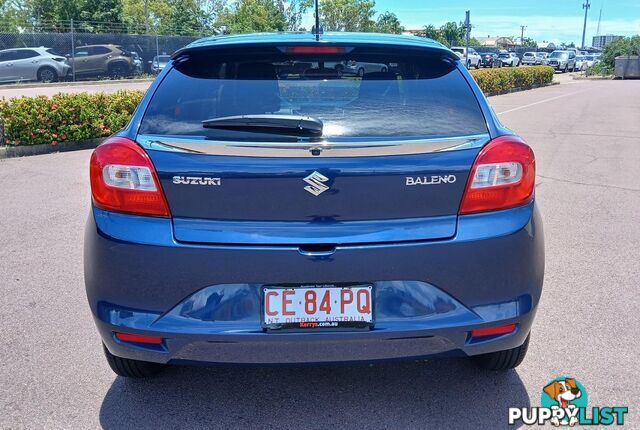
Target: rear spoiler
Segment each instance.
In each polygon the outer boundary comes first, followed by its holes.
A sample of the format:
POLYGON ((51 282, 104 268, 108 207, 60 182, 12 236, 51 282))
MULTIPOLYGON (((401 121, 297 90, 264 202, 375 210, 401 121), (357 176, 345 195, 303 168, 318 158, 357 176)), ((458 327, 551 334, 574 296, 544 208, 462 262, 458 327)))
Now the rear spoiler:
POLYGON ((281 41, 275 42, 271 41, 267 42, 259 42, 255 41, 244 43, 224 43, 190 44, 176 51, 172 56, 173 60, 182 59, 192 53, 200 53, 210 51, 225 49, 234 49, 251 47, 270 48, 276 48, 300 46, 310 47, 313 46, 322 47, 334 46, 338 47, 361 48, 377 48, 396 49, 410 51, 421 52, 440 55, 444 58, 454 62, 459 61, 460 57, 455 53, 444 46, 439 44, 414 44, 368 43, 356 42, 352 43, 346 42, 330 42, 302 41, 296 40, 291 42, 281 41))

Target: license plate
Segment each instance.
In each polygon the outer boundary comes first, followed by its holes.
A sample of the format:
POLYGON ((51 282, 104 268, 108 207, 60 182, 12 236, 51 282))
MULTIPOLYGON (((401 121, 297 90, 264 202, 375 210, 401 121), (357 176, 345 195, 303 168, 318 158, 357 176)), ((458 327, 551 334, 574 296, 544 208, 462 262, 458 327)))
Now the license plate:
POLYGON ((374 324, 373 314, 372 285, 346 286, 323 286, 275 287, 264 287, 263 292, 263 327, 270 330, 287 329, 305 330, 322 329, 365 329, 374 324))

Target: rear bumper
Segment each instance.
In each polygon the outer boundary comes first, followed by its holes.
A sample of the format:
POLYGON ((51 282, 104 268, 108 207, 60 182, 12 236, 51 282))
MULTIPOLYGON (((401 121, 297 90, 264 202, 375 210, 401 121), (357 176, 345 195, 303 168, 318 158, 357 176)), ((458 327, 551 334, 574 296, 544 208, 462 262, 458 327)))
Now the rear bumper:
POLYGON ((108 213, 94 208, 87 224, 85 243, 85 278, 88 298, 98 329, 109 350, 117 356, 157 362, 256 363, 302 363, 362 361, 453 355, 473 355, 512 348, 522 344, 530 330, 542 288, 544 268, 543 236, 539 216, 533 203, 523 207, 492 213, 459 217, 456 237, 446 240, 338 247, 332 255, 304 255, 294 246, 223 246, 184 244, 174 241, 171 220, 108 213), (261 287, 266 284, 293 283, 338 283, 373 282, 376 324, 373 330, 362 332, 265 333, 260 324, 261 287), (120 342, 113 337, 115 331, 163 336, 163 346, 148 347, 120 342), (518 323, 517 330, 511 334, 479 340, 470 339, 469 332, 474 328, 512 323, 518 323))

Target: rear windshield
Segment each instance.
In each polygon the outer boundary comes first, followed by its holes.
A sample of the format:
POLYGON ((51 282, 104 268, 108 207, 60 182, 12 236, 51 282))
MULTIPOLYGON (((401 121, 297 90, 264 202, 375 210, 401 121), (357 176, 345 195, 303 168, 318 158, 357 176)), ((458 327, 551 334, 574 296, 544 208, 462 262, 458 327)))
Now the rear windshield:
POLYGON ((180 136, 184 135, 227 140, 268 139, 288 139, 284 136, 256 132, 203 128, 202 121, 229 116, 255 114, 310 116, 323 122, 322 137, 334 139, 418 137, 431 136, 457 136, 487 133, 486 123, 477 101, 468 83, 452 61, 427 53, 382 52, 359 52, 355 49, 339 54, 290 54, 283 48, 263 48, 243 53, 221 50, 192 55, 187 59, 176 62, 156 91, 145 112, 139 132, 143 134, 180 136))

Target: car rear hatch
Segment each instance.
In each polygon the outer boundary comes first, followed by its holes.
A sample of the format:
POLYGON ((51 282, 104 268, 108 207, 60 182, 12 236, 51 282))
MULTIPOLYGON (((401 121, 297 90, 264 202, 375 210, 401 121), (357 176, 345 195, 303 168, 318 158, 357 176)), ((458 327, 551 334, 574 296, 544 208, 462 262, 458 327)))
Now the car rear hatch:
POLYGON ((172 214, 175 238, 179 241, 196 243, 278 245, 381 243, 449 238, 455 235, 458 210, 470 169, 481 146, 489 139, 484 117, 470 87, 448 53, 384 48, 323 45, 323 49, 296 45, 198 52, 178 57, 148 104, 136 140, 148 151, 157 171, 172 214), (349 61, 369 64, 381 70, 358 77, 342 75, 339 65, 349 61))

